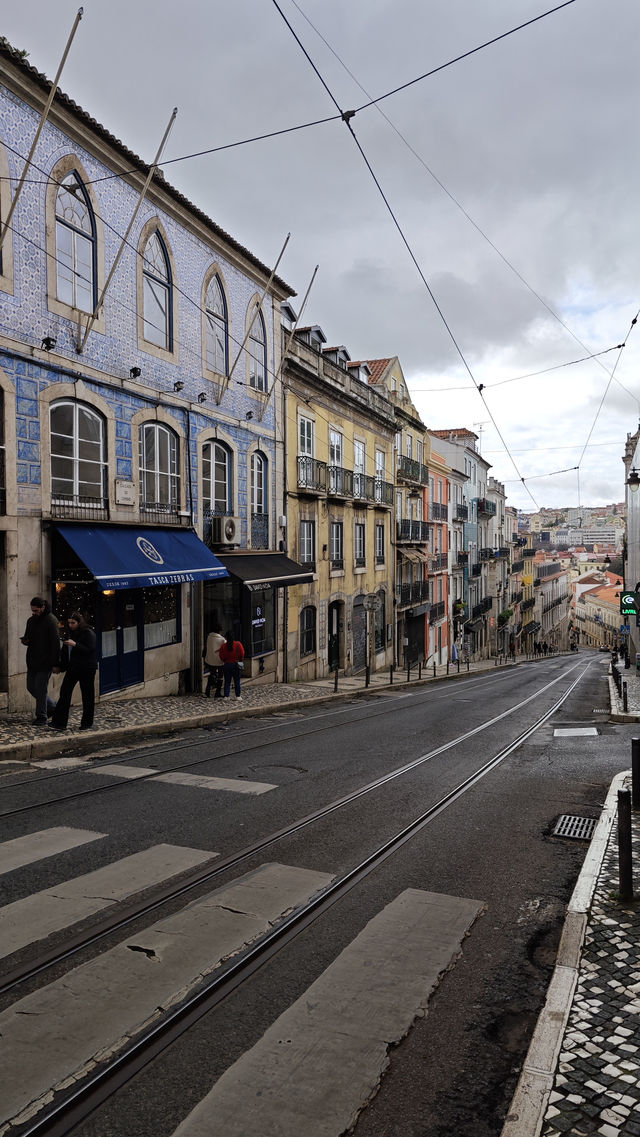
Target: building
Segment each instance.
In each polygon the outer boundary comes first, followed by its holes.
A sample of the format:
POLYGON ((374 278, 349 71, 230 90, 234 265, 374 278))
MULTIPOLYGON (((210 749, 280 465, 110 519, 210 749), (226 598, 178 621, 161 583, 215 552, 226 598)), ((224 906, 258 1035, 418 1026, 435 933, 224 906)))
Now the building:
MULTIPOLYGON (((0 624, 7 630, 0 647, 0 698, 10 710, 26 707, 24 650, 19 642, 32 595, 47 596, 61 622, 75 607, 85 611, 98 634, 99 694, 168 694, 201 687, 201 641, 215 620, 245 642, 248 677, 277 678, 282 620, 282 588, 309 576, 276 550, 282 540, 283 452, 279 427, 280 307, 292 290, 261 262, 64 94, 57 91, 3 243, 0 282, 0 399, 4 472, 0 504, 0 624)), ((50 82, 7 46, 0 47, 0 215, 5 219, 50 89, 50 82)))

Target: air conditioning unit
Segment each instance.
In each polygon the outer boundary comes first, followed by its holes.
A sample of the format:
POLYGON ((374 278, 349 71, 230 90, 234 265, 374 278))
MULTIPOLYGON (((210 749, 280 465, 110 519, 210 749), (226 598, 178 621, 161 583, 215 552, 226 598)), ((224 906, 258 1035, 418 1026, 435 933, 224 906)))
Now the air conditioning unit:
POLYGON ((231 546, 240 544, 240 519, 229 516, 215 516, 211 518, 211 542, 215 545, 224 545, 231 546))

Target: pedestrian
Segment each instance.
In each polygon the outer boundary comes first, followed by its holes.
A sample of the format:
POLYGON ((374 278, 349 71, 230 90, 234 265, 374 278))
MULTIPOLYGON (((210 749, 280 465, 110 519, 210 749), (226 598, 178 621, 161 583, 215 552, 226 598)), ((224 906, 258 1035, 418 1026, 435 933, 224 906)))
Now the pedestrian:
POLYGON ((82 713, 80 730, 87 730, 93 727, 95 699, 95 676, 97 668, 96 641, 95 632, 88 625, 80 612, 75 611, 67 618, 68 634, 62 643, 68 654, 68 660, 63 659, 62 667, 66 662, 66 669, 57 704, 51 723, 53 729, 64 730, 67 726, 71 700, 74 688, 79 682, 82 699, 82 713))
POLYGON ((209 670, 205 694, 208 699, 211 695, 211 688, 215 683, 215 691, 214 698, 222 698, 223 672, 223 667, 219 652, 221 647, 225 642, 225 638, 221 631, 220 625, 216 624, 207 637, 205 649, 202 655, 209 670))
POLYGON ((545 657, 547 656, 549 649, 549 647, 547 641, 545 640, 542 645, 542 650, 545 657))
POLYGON ((236 701, 241 701, 241 669, 244 658, 244 649, 242 643, 233 639, 233 632, 229 631, 226 636, 226 640, 219 649, 219 654, 223 665, 224 685, 224 698, 229 698, 231 682, 233 679, 236 701))
POLYGON ((26 646, 27 689, 36 701, 34 725, 45 726, 53 713, 56 705, 48 694, 48 685, 53 669, 58 666, 60 655, 60 643, 58 623, 47 601, 40 597, 34 597, 30 602, 31 614, 27 621, 24 634, 20 641, 26 646))

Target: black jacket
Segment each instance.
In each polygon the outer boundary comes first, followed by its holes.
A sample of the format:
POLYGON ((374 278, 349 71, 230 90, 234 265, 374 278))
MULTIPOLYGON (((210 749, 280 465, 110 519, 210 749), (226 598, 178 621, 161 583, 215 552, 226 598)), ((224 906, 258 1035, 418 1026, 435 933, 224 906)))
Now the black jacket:
POLYGON ((88 671, 97 669, 96 638, 95 632, 89 626, 82 628, 77 628, 74 632, 70 632, 64 637, 75 640, 75 646, 69 650, 69 658, 68 669, 76 671, 82 670, 88 671))
POLYGON ((27 621, 23 641, 27 646, 26 659, 27 669, 37 671, 50 671, 53 667, 58 666, 60 657, 60 643, 58 623, 47 603, 44 612, 40 615, 31 615, 27 621))

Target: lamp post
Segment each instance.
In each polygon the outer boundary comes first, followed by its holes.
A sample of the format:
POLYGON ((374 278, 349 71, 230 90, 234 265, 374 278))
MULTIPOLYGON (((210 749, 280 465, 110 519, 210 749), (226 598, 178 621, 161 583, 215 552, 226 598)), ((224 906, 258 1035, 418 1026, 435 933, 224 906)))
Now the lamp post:
MULTIPOLYGON (((637 574, 638 538, 638 514, 639 508, 638 491, 640 487, 640 474, 637 468, 633 465, 626 480, 626 484, 629 492, 627 498, 627 561, 624 572, 629 574, 632 581, 637 574), (628 555, 632 552, 631 559, 628 555)), ((625 667, 628 668, 630 664, 629 651, 637 649, 632 641, 635 641, 635 629, 632 625, 632 630, 625 638, 625 667)))

